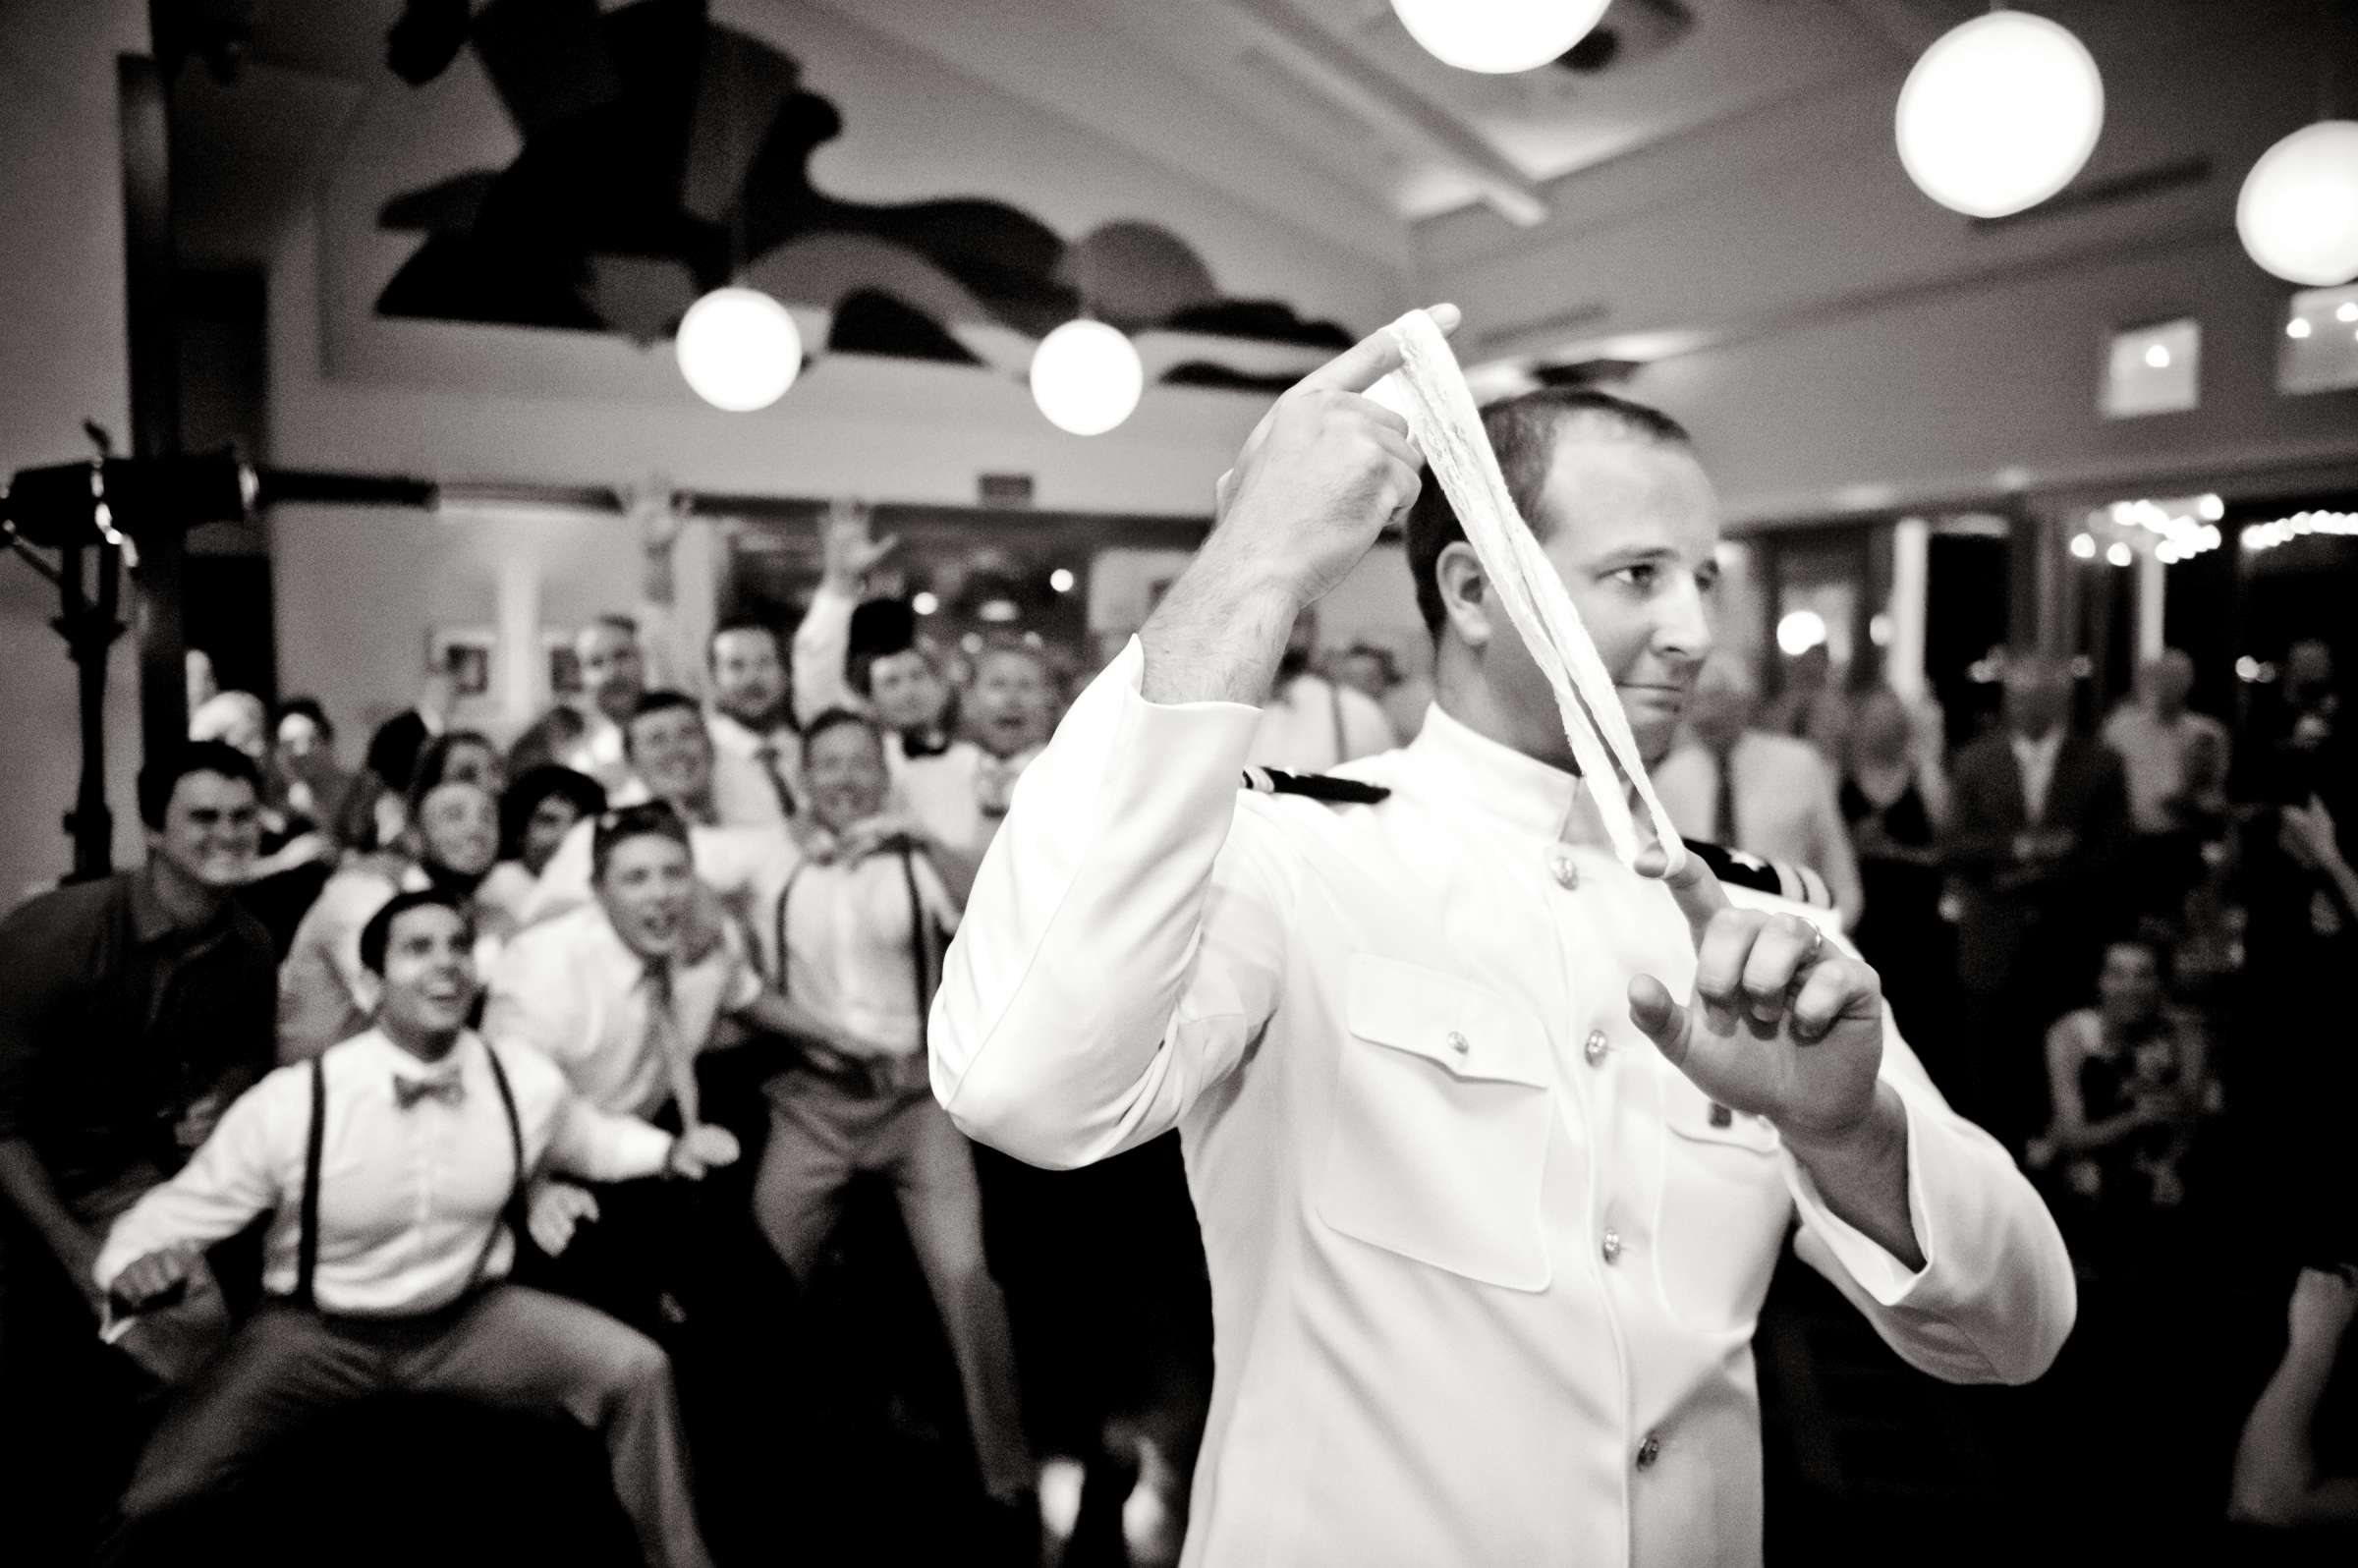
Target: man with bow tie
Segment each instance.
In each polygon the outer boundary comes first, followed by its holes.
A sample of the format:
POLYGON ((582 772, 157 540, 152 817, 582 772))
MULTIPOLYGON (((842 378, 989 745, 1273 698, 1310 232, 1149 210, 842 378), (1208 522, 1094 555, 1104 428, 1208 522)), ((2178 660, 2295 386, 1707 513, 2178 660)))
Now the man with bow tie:
POLYGON ((654 1343, 598 1311, 508 1281, 525 1185, 543 1169, 611 1181, 665 1173, 691 1181, 737 1158, 737 1143, 721 1129, 697 1126, 677 1136, 589 1104, 548 1061, 528 1050, 492 1045, 464 1027, 476 990, 471 917, 447 892, 400 893, 363 929, 362 958, 382 986, 375 1026, 308 1063, 279 1068, 235 1103, 190 1164, 117 1221, 91 1272, 109 1304, 108 1333, 186 1287, 198 1249, 270 1212, 262 1305, 163 1420, 121 1501, 110 1555, 121 1556, 185 1505, 234 1484, 263 1448, 328 1407, 386 1390, 454 1394, 491 1405, 561 1411, 604 1437, 615 1489, 650 1565, 697 1568, 709 1564, 690 1497, 669 1361, 654 1343))

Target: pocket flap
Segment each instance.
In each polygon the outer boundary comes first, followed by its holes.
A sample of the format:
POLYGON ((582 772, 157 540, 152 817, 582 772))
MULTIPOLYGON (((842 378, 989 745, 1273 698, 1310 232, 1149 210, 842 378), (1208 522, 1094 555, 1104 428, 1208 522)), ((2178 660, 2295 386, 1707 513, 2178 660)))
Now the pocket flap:
POLYGON ((1548 1040, 1540 1022, 1512 998, 1448 975, 1406 962, 1364 953, 1354 955, 1349 972, 1347 1021, 1351 1033, 1368 1041, 1427 1058, 1460 1080, 1514 1083, 1544 1089, 1552 1085, 1548 1040))
POLYGON ((1777 1133, 1764 1118, 1730 1111, 1715 1105, 1700 1089, 1673 1069, 1665 1085, 1663 1100, 1665 1123, 1674 1134, 1691 1142, 1729 1146, 1764 1154, 1775 1153, 1780 1142, 1777 1133))

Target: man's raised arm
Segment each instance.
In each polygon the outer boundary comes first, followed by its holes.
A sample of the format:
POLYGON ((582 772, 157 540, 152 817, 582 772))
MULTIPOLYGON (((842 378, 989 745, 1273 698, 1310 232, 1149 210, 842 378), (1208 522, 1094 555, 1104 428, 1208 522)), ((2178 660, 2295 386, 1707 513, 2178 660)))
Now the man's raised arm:
MULTIPOLYGON (((1274 827, 1236 804, 1241 770, 1294 616, 1337 584, 1417 496, 1421 462, 1399 418, 1359 394, 1400 363, 1388 334, 1377 332, 1278 398, 1218 488, 1218 519, 1205 545, 1137 639, 1090 687, 1018 785, 1009 813, 980 870, 932 1010, 929 1036, 934 1092, 968 1134, 1037 1165, 1077 1166, 1135 1146, 1175 1125, 1200 1093, 1231 1070, 1277 1004, 1292 891, 1290 861, 1274 827)), ((1440 306, 1435 319, 1453 328, 1457 312, 1440 306)))

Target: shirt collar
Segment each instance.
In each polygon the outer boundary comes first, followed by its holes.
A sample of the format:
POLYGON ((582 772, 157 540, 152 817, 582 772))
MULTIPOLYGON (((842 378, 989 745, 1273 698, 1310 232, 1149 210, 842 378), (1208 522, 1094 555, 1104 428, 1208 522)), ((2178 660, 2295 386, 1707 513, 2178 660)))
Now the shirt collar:
POLYGON ((376 1057, 380 1066, 410 1080, 434 1080, 463 1074, 479 1038, 473 1030, 464 1030, 450 1051, 437 1063, 425 1063, 394 1043, 380 1029, 372 1027, 356 1040, 357 1053, 376 1057))
POLYGON ((1443 775, 1443 789, 1451 798, 1497 816, 1526 831, 1583 841, 1601 836, 1580 776, 1530 756, 1476 732, 1435 704, 1429 708, 1425 726, 1405 751, 1407 756, 1443 775))
POLYGON ((2064 735, 2064 728, 2059 723, 2039 740, 2030 740, 2014 733, 2009 733, 2009 742, 2018 760, 2046 762, 2050 761, 2059 751, 2064 735))
POLYGON ((132 935, 137 944, 147 945, 179 937, 195 939, 222 924, 227 914, 227 903, 210 919, 195 927, 184 928, 179 925, 155 889, 153 868, 144 865, 129 876, 129 905, 132 935))

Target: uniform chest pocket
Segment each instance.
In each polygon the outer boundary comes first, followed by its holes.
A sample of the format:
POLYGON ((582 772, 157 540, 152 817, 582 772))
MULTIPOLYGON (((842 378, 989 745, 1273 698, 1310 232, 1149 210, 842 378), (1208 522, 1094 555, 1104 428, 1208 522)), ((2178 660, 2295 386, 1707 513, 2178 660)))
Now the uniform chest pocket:
POLYGON ((1423 967, 1363 954, 1354 957, 1347 978, 1346 1019, 1351 1036, 1342 1041, 1334 1110, 1315 1198, 1320 1219, 1337 1232, 1465 1277, 1517 1290, 1543 1291, 1551 1277, 1541 1214, 1543 1176, 1552 1122, 1552 1062, 1544 1031, 1526 1009, 1506 996, 1423 967))
POLYGON ((1758 1118, 1721 1112, 1694 1085, 1673 1074, 1664 1089, 1663 1181, 1656 1228, 1661 1286, 1673 1316, 1694 1328, 1717 1330, 1748 1326, 1757 1316, 1791 1215, 1791 1201, 1777 1156, 1779 1142, 1773 1130, 1758 1118))

